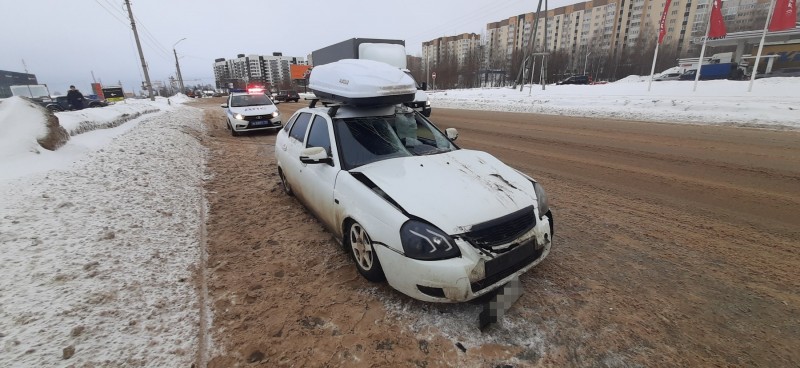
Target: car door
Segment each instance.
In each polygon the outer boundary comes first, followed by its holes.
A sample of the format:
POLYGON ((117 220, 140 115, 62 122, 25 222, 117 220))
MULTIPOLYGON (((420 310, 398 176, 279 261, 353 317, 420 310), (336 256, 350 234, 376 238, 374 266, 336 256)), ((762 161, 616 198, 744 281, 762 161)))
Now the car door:
POLYGON ((304 165, 299 160, 300 154, 304 147, 305 136, 313 114, 304 112, 299 114, 294 123, 289 130, 289 135, 287 140, 282 143, 279 149, 283 150, 285 154, 283 155, 286 159, 281 162, 281 167, 287 180, 298 199, 303 200, 304 196, 304 190, 301 186, 302 181, 300 177, 304 165))
POLYGON ((314 115, 306 140, 304 148, 317 147, 324 147, 333 163, 302 164, 301 172, 299 176, 303 186, 303 197, 306 204, 325 225, 332 229, 336 228, 334 193, 336 178, 341 169, 336 148, 333 144, 332 133, 332 124, 325 115, 314 115))

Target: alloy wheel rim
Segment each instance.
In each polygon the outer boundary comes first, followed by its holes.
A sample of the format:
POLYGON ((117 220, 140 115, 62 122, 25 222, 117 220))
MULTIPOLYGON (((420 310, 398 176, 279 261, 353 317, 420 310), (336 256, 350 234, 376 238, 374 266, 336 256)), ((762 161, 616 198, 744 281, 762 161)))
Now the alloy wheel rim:
POLYGON ((366 271, 371 269, 373 262, 373 252, 370 239, 365 230, 359 224, 355 224, 351 227, 350 236, 350 242, 352 247, 356 262, 358 262, 359 266, 366 271))

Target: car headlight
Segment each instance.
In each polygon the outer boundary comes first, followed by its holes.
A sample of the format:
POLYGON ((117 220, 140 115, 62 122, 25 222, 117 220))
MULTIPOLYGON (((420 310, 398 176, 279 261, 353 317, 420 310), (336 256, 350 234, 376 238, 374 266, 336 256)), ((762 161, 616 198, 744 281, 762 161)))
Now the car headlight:
POLYGON ((431 105, 430 101, 426 101, 425 104, 426 106, 430 106, 431 105))
POLYGON ((549 206, 548 199, 546 193, 541 185, 538 182, 532 181, 534 189, 537 199, 539 211, 540 216, 544 216, 549 210, 549 206))
POLYGON ((435 227, 429 224, 415 220, 408 220, 400 229, 401 241, 405 255, 410 258, 420 260, 439 260, 453 258, 461 255, 460 251, 454 240, 442 231, 435 227))
POLYGON ((234 118, 238 120, 244 120, 244 116, 241 114, 238 113, 234 115, 234 118))
POLYGON ((277 111, 276 111, 272 113, 272 115, 275 119, 276 118, 281 115, 280 114, 278 111, 277 111))

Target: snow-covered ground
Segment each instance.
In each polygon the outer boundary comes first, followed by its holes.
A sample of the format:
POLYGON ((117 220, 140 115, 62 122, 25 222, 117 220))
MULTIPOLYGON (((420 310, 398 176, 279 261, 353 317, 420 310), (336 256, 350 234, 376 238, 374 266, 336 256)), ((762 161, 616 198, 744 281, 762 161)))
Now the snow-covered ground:
POLYGON ((748 126, 778 129, 800 129, 800 77, 756 79, 751 92, 747 92, 749 81, 732 81, 724 80, 700 81, 693 93, 694 81, 663 81, 653 82, 648 93, 647 77, 630 76, 617 82, 601 85, 547 85, 544 91, 541 85, 526 85, 523 90, 507 88, 492 88, 428 92, 434 109, 434 121, 436 108, 450 108, 520 112, 589 117, 598 117, 628 120, 681 123, 748 126))
POLYGON ((67 128, 79 125, 100 128, 140 111, 158 111, 129 120, 117 127, 93 130, 74 136, 56 152, 31 146, 42 129, 30 126, 42 124, 42 113, 28 107, 27 119, 20 119, 20 110, 3 107, 15 101, 10 99, 0 103, 0 144, 10 136, 30 135, 15 153, 6 148, 0 160, 0 333, 0 367, 109 366, 188 366, 193 362, 197 351, 200 301, 193 280, 201 255, 200 224, 206 210, 202 188, 206 151, 192 134, 203 134, 201 110, 159 101, 132 101, 110 107, 57 114, 67 128), (10 122, 8 110, 14 110, 10 122))
MULTIPOLYGON (((171 99, 137 100, 98 109, 56 113, 62 126, 72 133, 71 139, 56 151, 45 150, 36 142, 46 130, 44 114, 13 99, 0 100, 0 325, 0 367, 66 366, 189 366, 194 361, 199 342, 199 311, 206 306, 192 282, 202 255, 202 224, 206 209, 202 188, 206 153, 194 134, 204 135, 201 110, 180 105, 185 97, 171 99)), ((800 78, 775 78, 756 81, 753 93, 746 92, 747 82, 717 81, 700 82, 697 92, 691 92, 693 82, 654 82, 650 93, 641 78, 635 77, 607 85, 534 87, 530 92, 504 88, 440 91, 430 93, 434 109, 450 107, 687 123, 749 125, 783 129, 800 129, 800 78)))

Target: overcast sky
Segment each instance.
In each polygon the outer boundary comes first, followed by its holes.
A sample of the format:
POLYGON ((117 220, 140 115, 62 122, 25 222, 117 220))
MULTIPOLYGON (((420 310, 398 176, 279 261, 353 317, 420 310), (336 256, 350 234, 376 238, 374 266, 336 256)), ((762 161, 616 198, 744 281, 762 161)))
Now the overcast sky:
MULTIPOLYGON (((233 58, 238 54, 268 54, 281 51, 284 56, 306 57, 312 51, 353 37, 403 39, 410 55, 420 55, 422 42, 440 37, 472 32, 482 34, 488 23, 536 10, 536 0, 322 0, 292 1, 244 0, 134 0, 132 5, 151 79, 165 81, 176 73, 172 45, 184 38, 176 47, 185 84, 213 84, 213 62, 215 58, 233 58)), ((23 58, 29 72, 35 74, 39 82, 49 86, 51 93, 65 93, 71 83, 84 92, 89 92, 92 75, 105 85, 115 85, 121 81, 127 92, 144 80, 123 0, 3 0, 0 15, 0 70, 24 72, 23 58)), ((548 4, 552 8, 578 2, 574 0, 553 0, 548 4)))

